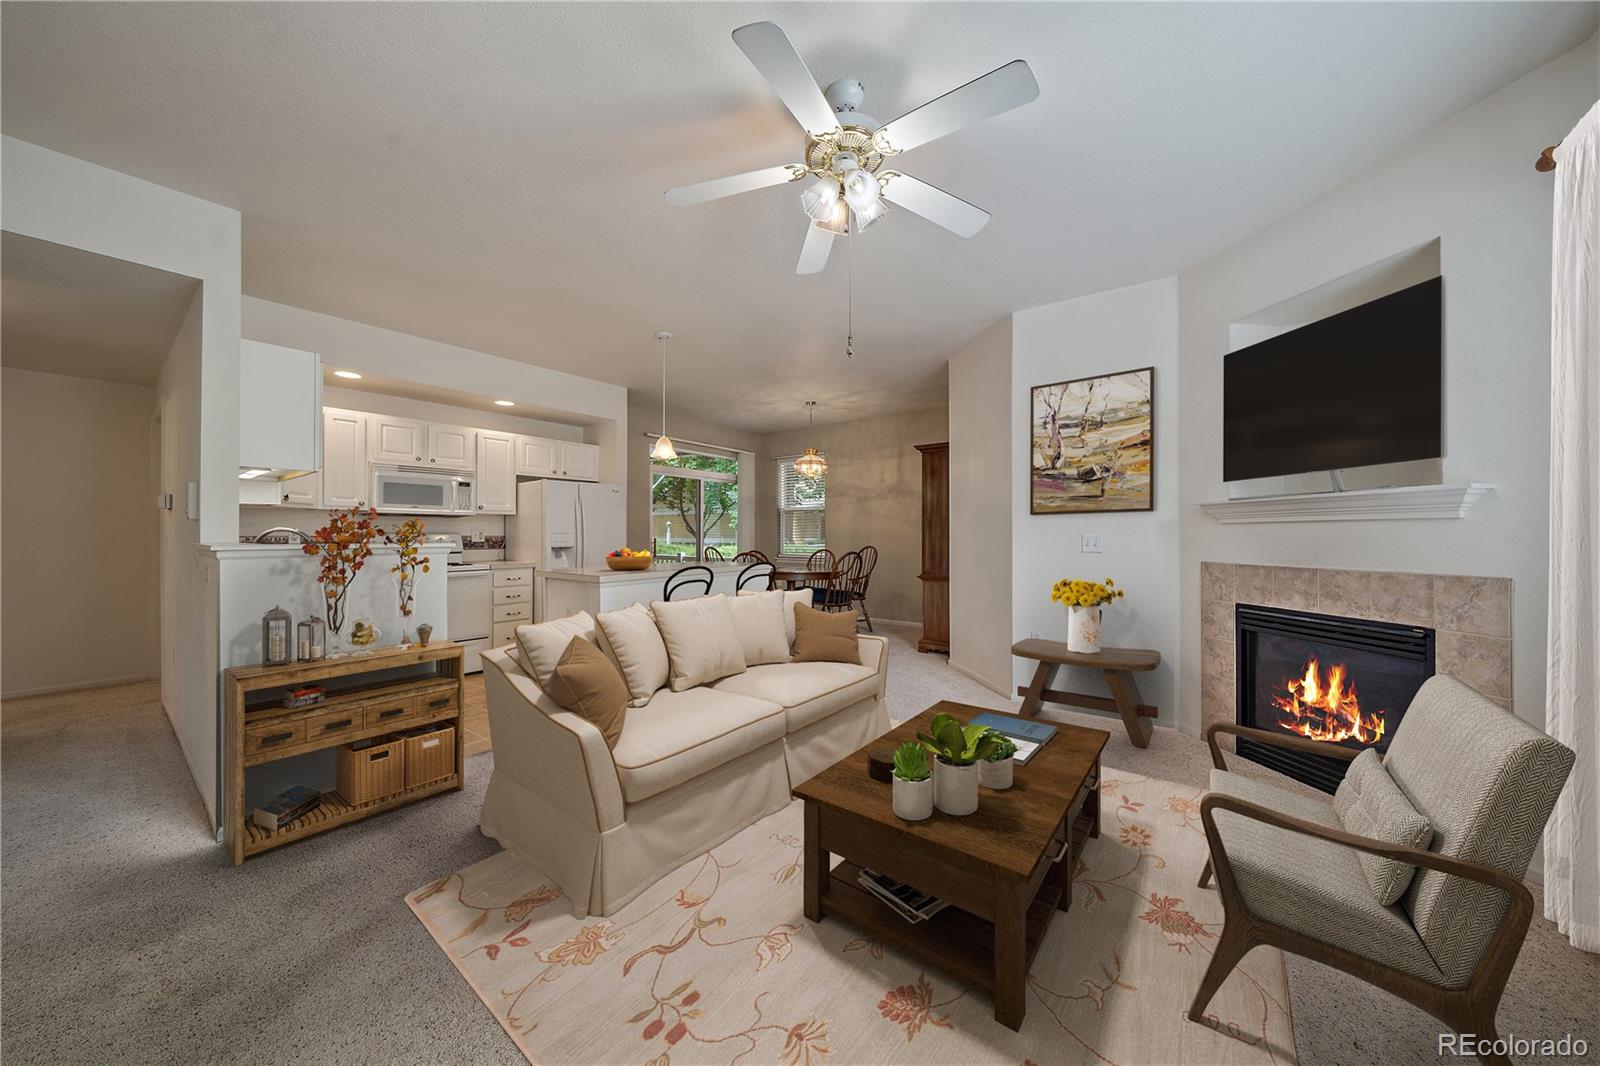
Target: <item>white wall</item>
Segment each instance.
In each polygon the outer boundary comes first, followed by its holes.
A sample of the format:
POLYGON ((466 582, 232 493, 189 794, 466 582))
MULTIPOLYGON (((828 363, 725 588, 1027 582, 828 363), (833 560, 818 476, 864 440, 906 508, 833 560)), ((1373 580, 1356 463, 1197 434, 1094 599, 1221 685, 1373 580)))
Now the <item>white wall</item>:
POLYGON ((156 514, 151 505, 156 489, 155 388, 6 367, 1 371, 0 514, 0 616, 6 620, 0 673, 5 697, 159 676, 156 514))
MULTIPOLYGON (((1012 479, 1012 611, 1009 636, 1065 640, 1066 610, 1049 600, 1049 587, 1062 576, 1094 580, 1110 576, 1127 592, 1126 598, 1104 609, 1102 639, 1106 645, 1158 649, 1164 654, 1161 668, 1137 679, 1145 702, 1158 706, 1162 725, 1177 722, 1177 649, 1179 645, 1178 544, 1178 284, 1173 277, 1016 312, 1012 321, 1012 383, 1009 418, 1010 470, 1022 472, 1012 479), (1028 468, 1031 462, 1030 387, 1149 366, 1154 366, 1153 486, 1154 509, 1148 512, 1030 515, 1028 468), (1080 553, 1082 533, 1102 536, 1103 554, 1080 553)), ((1100 672, 1062 669, 1054 687, 1107 695, 1100 672)), ((1015 659, 1011 679, 1019 685, 1030 680, 1036 663, 1015 659)), ((983 637, 996 645, 1010 642, 1007 631, 996 630, 983 637)))
POLYGON ((1515 705, 1518 714, 1542 724, 1547 588, 1549 291, 1552 182, 1531 168, 1539 147, 1559 139, 1593 102, 1600 79, 1600 54, 1594 39, 1479 103, 1347 184, 1180 276, 1180 353, 1181 725, 1194 732, 1200 721, 1199 563, 1206 560, 1512 577, 1515 705), (1221 526, 1197 509, 1198 502, 1227 497, 1221 477, 1221 360, 1229 345, 1229 323, 1437 237, 1444 281, 1446 405, 1445 481, 1492 481, 1497 490, 1460 520, 1313 523, 1221 526))
POLYGON ((994 690, 1010 695, 1011 676, 1013 484, 1026 476, 1012 469, 1013 446, 1008 431, 1012 408, 1012 320, 1009 316, 985 330, 950 360, 948 421, 950 449, 950 664, 994 690))

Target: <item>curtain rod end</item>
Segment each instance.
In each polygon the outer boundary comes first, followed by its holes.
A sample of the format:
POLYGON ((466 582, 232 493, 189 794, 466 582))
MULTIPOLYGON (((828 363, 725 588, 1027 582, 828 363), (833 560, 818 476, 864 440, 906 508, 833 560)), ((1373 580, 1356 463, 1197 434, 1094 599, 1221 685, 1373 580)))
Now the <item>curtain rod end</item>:
POLYGON ((1543 149, 1535 164, 1536 171, 1543 173, 1555 170, 1557 165, 1553 155, 1560 142, 1555 145, 1551 145, 1543 149))

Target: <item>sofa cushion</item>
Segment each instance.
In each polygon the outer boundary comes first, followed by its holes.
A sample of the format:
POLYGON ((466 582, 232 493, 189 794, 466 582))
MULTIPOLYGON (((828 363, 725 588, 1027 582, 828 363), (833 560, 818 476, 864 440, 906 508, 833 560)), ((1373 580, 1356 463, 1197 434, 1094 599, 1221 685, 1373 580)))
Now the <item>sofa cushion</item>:
POLYGON ((796 631, 794 646, 794 660, 798 662, 836 662, 860 664, 860 656, 855 613, 821 611, 803 604, 795 607, 796 631))
MULTIPOLYGON (((1354 849, 1263 824, 1228 811, 1218 811, 1216 818, 1217 829, 1240 891, 1251 912, 1263 920, 1346 949, 1436 984, 1443 977, 1402 909, 1380 904, 1372 893, 1354 849)), ((1336 829, 1341 827, 1331 803, 1308 798, 1235 773, 1212 770, 1211 790, 1265 806, 1278 812, 1336 829)))
POLYGON ((544 691, 560 706, 581 716, 599 729, 609 747, 614 748, 620 736, 628 707, 628 689, 615 664, 596 645, 582 637, 575 636, 551 673, 550 683, 544 691))
POLYGON ((547 688, 551 673, 575 636, 594 642, 596 636, 594 618, 585 611, 568 617, 536 624, 517 626, 515 632, 522 668, 532 676, 541 689, 547 688))
POLYGON ((787 732, 792 733, 875 694, 877 690, 877 672, 867 666, 830 662, 795 662, 752 667, 744 673, 723 679, 712 686, 718 691, 735 693, 780 705, 784 708, 787 732))
POLYGON ((742 644, 746 666, 788 662, 790 657, 790 643, 783 620, 786 594, 780 590, 738 596, 727 600, 742 644))
MULTIPOLYGON (((781 590, 783 597, 783 618, 788 646, 792 649, 795 638, 794 608, 798 604, 811 605, 814 596, 810 587, 792 590, 781 590)), ((766 594, 760 590, 740 590, 738 596, 749 597, 766 594)))
MULTIPOLYGON (((1333 805, 1345 829, 1354 834, 1409 848, 1427 849, 1435 833, 1430 822, 1417 812, 1390 777, 1375 749, 1367 748, 1352 761, 1334 796, 1333 805)), ((1387 905, 1397 903, 1418 869, 1415 865, 1386 858, 1359 850, 1357 857, 1378 902, 1387 905)))
POLYGON ((624 799, 631 803, 654 796, 783 737, 785 719, 780 705, 704 686, 685 691, 658 690, 644 707, 629 710, 621 735, 612 753, 624 799))
POLYGON ((596 618, 596 625, 603 642, 603 646, 616 661, 628 687, 631 706, 643 706, 656 691, 667 684, 669 675, 669 655, 661 633, 648 607, 637 603, 621 610, 601 613, 596 618))
POLYGON ((650 605, 666 646, 669 658, 669 685, 673 691, 682 691, 745 670, 743 648, 725 595, 719 594, 676 602, 656 601, 650 605))

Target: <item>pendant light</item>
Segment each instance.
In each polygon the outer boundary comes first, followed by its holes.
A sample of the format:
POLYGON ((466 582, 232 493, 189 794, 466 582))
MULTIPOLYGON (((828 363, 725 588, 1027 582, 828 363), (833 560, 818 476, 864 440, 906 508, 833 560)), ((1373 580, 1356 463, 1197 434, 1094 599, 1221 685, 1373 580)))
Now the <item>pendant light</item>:
POLYGON ((678 457, 672 442, 666 433, 667 352, 667 343, 672 336, 671 332, 659 331, 654 335, 661 343, 662 381, 662 402, 661 433, 650 451, 650 458, 657 460, 672 460, 678 457))
POLYGON ((815 401, 807 401, 805 405, 808 411, 808 444, 801 456, 794 461, 793 466, 797 474, 815 481, 826 473, 828 466, 826 459, 814 448, 814 410, 817 405, 815 401))

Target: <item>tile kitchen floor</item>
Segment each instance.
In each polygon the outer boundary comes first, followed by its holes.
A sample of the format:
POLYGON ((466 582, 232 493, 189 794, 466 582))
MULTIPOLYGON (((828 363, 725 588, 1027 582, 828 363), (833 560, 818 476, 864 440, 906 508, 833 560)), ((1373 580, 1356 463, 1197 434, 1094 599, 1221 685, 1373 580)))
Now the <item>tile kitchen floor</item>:
POLYGON ((483 677, 481 673, 467 675, 464 682, 464 703, 463 708, 464 754, 468 757, 491 750, 491 740, 483 677))

